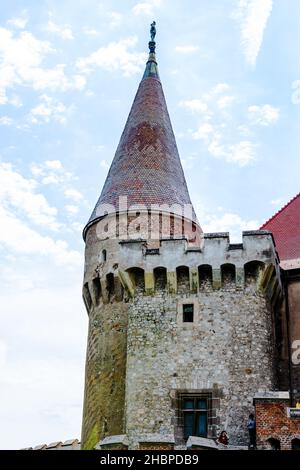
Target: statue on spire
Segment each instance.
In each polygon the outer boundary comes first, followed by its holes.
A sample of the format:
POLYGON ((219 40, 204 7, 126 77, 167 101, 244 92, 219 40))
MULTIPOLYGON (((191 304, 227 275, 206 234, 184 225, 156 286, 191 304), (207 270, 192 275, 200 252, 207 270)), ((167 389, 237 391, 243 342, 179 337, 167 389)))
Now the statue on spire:
POLYGON ((155 39, 156 33, 156 23, 154 20, 151 24, 150 33, 152 43, 155 39))

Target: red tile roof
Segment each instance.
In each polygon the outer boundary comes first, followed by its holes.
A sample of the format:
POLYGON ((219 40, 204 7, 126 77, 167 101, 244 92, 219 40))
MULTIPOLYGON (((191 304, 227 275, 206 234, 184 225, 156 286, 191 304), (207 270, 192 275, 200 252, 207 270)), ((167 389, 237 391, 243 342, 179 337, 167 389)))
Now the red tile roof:
POLYGON ((299 193, 259 228, 263 230, 268 230, 272 232, 275 240, 278 253, 281 261, 297 259, 300 259, 300 193, 299 193))

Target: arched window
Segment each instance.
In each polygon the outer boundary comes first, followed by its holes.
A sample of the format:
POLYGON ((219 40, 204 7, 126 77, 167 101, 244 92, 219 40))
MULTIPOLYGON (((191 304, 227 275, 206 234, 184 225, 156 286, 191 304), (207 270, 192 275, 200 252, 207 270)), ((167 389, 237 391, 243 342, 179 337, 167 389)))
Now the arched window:
POLYGON ((106 263, 107 257, 107 252, 104 248, 102 251, 102 256, 101 256, 103 264, 105 261, 106 263))
POLYGON ((236 278, 236 270, 235 265, 231 264, 227 263, 229 264, 223 264, 221 267, 221 274, 222 286, 227 287, 231 285, 235 284, 236 278))
POLYGON ((260 261, 255 260, 247 263, 244 265, 245 283, 247 285, 251 284, 256 283, 258 277, 260 272, 264 269, 264 263, 260 261))
POLYGON ((199 287, 202 291, 203 290, 209 289, 212 285, 212 266, 208 265, 202 265, 198 267, 199 283, 199 287))
POLYGON ((270 450, 280 450, 280 440, 275 438, 269 438, 267 441, 268 446, 270 450))
POLYGON ((154 269, 154 274, 155 290, 157 291, 166 289, 167 281, 167 272, 166 268, 162 267, 158 267, 154 269))
POLYGON ((300 450, 300 438, 294 438, 293 440, 292 438, 291 445, 292 450, 300 450))
POLYGON ((190 288, 189 269, 189 268, 185 266, 181 266, 176 268, 177 284, 177 292, 182 294, 188 292, 189 292, 190 288))
POLYGON ((144 274, 144 270, 140 268, 135 267, 127 269, 127 271, 129 274, 132 282, 136 290, 136 292, 140 292, 140 293, 144 292, 145 287, 144 274))

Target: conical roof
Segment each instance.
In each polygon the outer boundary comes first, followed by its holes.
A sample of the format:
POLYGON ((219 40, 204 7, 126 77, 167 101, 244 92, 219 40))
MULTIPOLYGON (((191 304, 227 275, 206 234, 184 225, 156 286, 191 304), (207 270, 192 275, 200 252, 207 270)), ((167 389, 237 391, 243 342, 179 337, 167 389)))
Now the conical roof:
MULTIPOLYGON (((191 205, 191 202, 180 159, 158 71, 155 53, 155 42, 150 40, 149 45, 150 52, 145 71, 137 92, 128 118, 102 191, 100 197, 84 230, 84 236, 91 225, 101 218, 103 211, 101 207, 108 204, 114 207, 116 212, 119 212, 119 196, 126 197, 128 206, 137 205, 143 205, 150 210, 152 205, 191 205)), ((192 220, 197 220, 192 206, 192 220)))

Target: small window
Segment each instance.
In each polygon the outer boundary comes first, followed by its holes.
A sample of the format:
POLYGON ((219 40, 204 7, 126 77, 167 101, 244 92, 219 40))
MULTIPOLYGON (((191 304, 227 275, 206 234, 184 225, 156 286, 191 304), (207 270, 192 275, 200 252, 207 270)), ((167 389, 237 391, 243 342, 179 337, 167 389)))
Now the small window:
POLYGON ((207 424, 208 406, 207 397, 183 397, 182 402, 183 421, 184 431, 184 438, 187 439, 191 436, 207 437, 207 424))
POLYGON ((267 441, 269 445, 269 449, 274 450, 280 450, 280 440, 279 440, 275 438, 269 438, 267 441))
POLYGON ((294 438, 291 443, 292 450, 300 450, 300 439, 298 438, 294 438))
POLYGON ((102 251, 102 262, 106 262, 107 258, 107 253, 105 249, 103 250, 102 251))
POLYGON ((194 305, 192 304, 184 304, 183 307, 183 322, 193 322, 194 320, 194 305))

